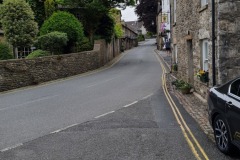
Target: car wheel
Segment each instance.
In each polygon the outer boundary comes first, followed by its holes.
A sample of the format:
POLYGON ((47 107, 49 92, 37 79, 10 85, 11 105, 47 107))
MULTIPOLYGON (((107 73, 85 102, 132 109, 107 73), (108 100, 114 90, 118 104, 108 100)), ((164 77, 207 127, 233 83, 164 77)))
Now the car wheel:
POLYGON ((216 143, 217 146, 220 151, 226 154, 228 154, 232 151, 233 145, 232 146, 229 130, 227 124, 224 118, 222 117, 224 116, 218 115, 214 120, 213 128, 214 132, 214 135, 216 143))

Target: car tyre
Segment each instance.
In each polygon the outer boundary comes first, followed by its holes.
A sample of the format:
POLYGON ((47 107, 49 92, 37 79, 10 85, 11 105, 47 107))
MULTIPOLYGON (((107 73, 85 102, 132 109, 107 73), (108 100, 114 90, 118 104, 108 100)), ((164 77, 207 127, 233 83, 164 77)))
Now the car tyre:
POLYGON ((218 115, 214 120, 213 126, 214 134, 215 139, 217 147, 220 151, 226 154, 228 154, 232 153, 233 149, 233 145, 232 144, 230 135, 230 131, 227 124, 225 119, 222 115, 218 115))

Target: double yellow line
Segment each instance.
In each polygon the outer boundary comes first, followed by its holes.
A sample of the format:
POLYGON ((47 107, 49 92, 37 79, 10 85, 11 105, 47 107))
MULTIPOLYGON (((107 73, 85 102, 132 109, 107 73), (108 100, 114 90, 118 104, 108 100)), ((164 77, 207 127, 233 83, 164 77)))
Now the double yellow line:
POLYGON ((180 112, 172 98, 169 93, 167 89, 166 82, 166 73, 167 73, 165 68, 162 62, 158 56, 159 55, 156 55, 163 71, 162 78, 162 85, 164 93, 170 105, 176 119, 186 140, 192 152, 196 158, 197 159, 199 160, 204 159, 209 160, 209 159, 205 152, 193 134, 186 123, 180 112))

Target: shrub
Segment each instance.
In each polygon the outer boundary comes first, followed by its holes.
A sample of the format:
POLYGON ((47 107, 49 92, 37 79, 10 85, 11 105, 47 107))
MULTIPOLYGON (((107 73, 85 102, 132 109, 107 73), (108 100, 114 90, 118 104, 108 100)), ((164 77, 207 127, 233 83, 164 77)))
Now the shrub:
POLYGON ((144 35, 140 34, 142 35, 138 35, 138 41, 140 42, 141 41, 145 41, 145 39, 144 35))
POLYGON ((114 24, 115 26, 113 18, 107 14, 105 14, 102 18, 100 22, 100 26, 99 24, 98 28, 95 33, 96 35, 100 35, 101 37, 101 38, 105 39, 106 42, 109 43, 112 41, 112 38, 114 34, 114 24))
POLYGON ((54 13, 45 21, 40 30, 40 35, 44 35, 51 32, 56 31, 66 33, 69 40, 68 43, 68 48, 70 48, 77 42, 81 41, 84 35, 83 33, 83 29, 82 25, 78 19, 73 15, 67 12, 59 11, 54 13))
POLYGON ((190 93, 191 88, 192 90, 192 85, 182 80, 176 80, 171 83, 176 86, 176 88, 182 91, 182 93, 186 94, 190 93))
POLYGON ((63 48, 67 45, 68 38, 66 33, 63 33, 55 31, 56 32, 51 32, 45 35, 39 37, 38 36, 37 45, 40 49, 46 50, 50 52, 52 53, 50 54, 59 54, 63 52, 63 48))
POLYGON ((30 59, 39 57, 48 56, 51 54, 47 51, 41 50, 36 50, 34 51, 27 56, 26 59, 30 59))
POLYGON ((13 59, 13 55, 10 54, 10 49, 6 43, 4 43, 0 42, 0 60, 2 60, 13 59))
POLYGON ((87 37, 84 37, 82 41, 78 43, 77 42, 76 48, 77 46, 76 51, 77 52, 86 51, 93 50, 93 46, 87 37))

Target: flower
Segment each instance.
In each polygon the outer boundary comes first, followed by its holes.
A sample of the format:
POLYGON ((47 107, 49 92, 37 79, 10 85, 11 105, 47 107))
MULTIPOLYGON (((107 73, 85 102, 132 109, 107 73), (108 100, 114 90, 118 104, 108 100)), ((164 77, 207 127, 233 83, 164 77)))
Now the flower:
POLYGON ((197 73, 197 75, 196 73, 197 77, 201 77, 201 76, 205 75, 206 72, 205 71, 200 69, 197 73))
POLYGON ((209 81, 208 75, 208 71, 205 71, 200 69, 197 73, 196 75, 201 81, 205 83, 209 81))

